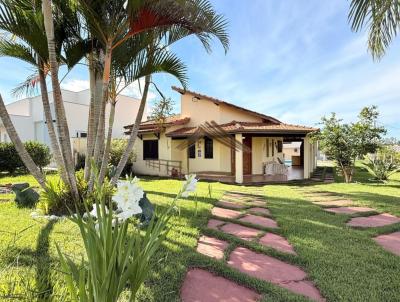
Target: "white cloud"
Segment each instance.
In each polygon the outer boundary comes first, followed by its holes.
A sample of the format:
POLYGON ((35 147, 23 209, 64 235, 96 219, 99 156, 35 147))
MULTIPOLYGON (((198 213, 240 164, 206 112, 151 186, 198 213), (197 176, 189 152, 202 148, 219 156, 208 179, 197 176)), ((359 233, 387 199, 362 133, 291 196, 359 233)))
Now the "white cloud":
POLYGON ((87 80, 73 79, 69 79, 64 82, 61 83, 61 88, 63 89, 72 91, 77 92, 87 89, 89 89, 89 81, 87 80))

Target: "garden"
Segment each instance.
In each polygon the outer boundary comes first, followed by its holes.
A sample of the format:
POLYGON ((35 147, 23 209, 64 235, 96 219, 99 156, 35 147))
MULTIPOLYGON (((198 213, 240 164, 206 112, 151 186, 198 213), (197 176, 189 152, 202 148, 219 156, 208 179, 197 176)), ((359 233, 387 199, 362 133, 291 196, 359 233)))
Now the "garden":
MULTIPOLYGON (((336 176, 336 182, 330 184, 270 185, 262 187, 240 187, 216 183, 198 182, 196 194, 177 200, 176 205, 178 209, 169 222, 172 227, 161 247, 151 259, 149 276, 138 291, 137 301, 174 301, 180 299, 182 283, 188 270, 195 267, 209 271, 255 291, 263 297, 261 301, 304 301, 304 297, 248 275, 224 264, 222 260, 213 259, 196 251, 197 241, 200 235, 211 236, 231 243, 225 254, 238 247, 244 247, 261 254, 269 255, 288 263, 302 267, 327 301, 395 301, 399 299, 400 282, 398 257, 378 246, 371 238, 377 235, 400 230, 399 224, 367 229, 355 228, 345 225, 351 216, 333 214, 312 203, 311 193, 318 192, 330 192, 353 201, 355 205, 373 208, 378 212, 400 216, 400 173, 395 174, 385 183, 371 182, 372 175, 358 165, 354 183, 344 184, 341 177, 336 176), (293 247, 297 256, 278 251, 218 230, 207 227, 207 221, 212 218, 211 209, 229 190, 250 194, 261 192, 271 216, 275 218, 280 228, 272 232, 285 236, 293 247)), ((21 208, 16 205, 12 194, 2 194, 0 208, 1 250, 0 254, 1 272, 1 282, 0 293, 3 300, 45 300, 70 301, 66 285, 65 272, 61 269, 57 246, 78 263, 84 253, 84 247, 77 225, 67 219, 58 221, 49 221, 43 218, 31 219, 32 209, 21 208)), ((157 205, 157 211, 165 210, 182 186, 182 181, 162 179, 143 178, 139 182, 150 200, 157 205)), ((38 185, 32 177, 26 175, 4 176, 0 180, 0 185, 17 182, 28 181, 33 187, 38 185)), ((128 287, 121 297, 121 301, 128 300, 128 287)), ((316 199, 323 200, 329 198, 320 193, 316 199)), ((243 222, 242 226, 252 226, 243 222)))

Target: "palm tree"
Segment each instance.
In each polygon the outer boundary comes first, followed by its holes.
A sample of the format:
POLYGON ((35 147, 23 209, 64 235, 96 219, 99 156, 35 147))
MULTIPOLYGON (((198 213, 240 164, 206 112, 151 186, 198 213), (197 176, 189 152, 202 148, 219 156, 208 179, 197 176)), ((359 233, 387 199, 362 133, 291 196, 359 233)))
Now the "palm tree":
MULTIPOLYGON (((138 35, 145 34, 154 29, 162 29, 166 32, 170 32, 171 41, 193 33, 198 37, 209 52, 210 48, 210 39, 214 36, 218 38, 227 51, 228 45, 228 37, 226 33, 226 23, 222 16, 216 14, 209 2, 201 0, 188 0, 184 1, 170 0, 156 0, 140 1, 130 0, 106 1, 78 0, 80 12, 87 23, 89 33, 103 45, 102 54, 104 64, 102 90, 103 97, 98 118, 97 136, 93 156, 94 162, 99 162, 99 158, 101 147, 104 141, 104 130, 105 118, 103 114, 105 105, 108 99, 108 89, 112 67, 113 55, 117 48, 138 35)), ((113 179, 117 179, 126 163, 126 159, 134 145, 128 144, 129 146, 123 156, 113 179)), ((138 121, 142 119, 144 105, 139 108, 138 121)), ((93 183, 94 177, 92 172, 88 186, 93 183)), ((148 88, 145 80, 144 95, 147 95, 148 88)), ((132 135, 136 137, 135 130, 132 135)))
POLYGON ((67 179, 65 173, 63 160, 54 127, 48 96, 47 84, 45 79, 48 72, 48 54, 43 24, 40 17, 41 13, 39 9, 35 9, 34 2, 28 1, 4 1, 0 9, 0 28, 12 36, 11 38, 6 36, 0 39, 0 56, 9 56, 23 61, 33 66, 38 71, 32 76, 28 77, 26 81, 13 90, 16 95, 24 89, 28 91, 39 83, 40 87, 44 112, 52 150, 55 161, 59 169, 60 174, 64 181, 67 179))
MULTIPOLYGON (((123 47, 121 46, 114 54, 115 64, 113 64, 114 70, 111 82, 109 94, 111 108, 110 109, 109 122, 105 148, 102 159, 101 167, 99 175, 99 183, 103 182, 107 170, 112 137, 112 130, 115 112, 116 98, 126 87, 142 78, 158 72, 168 73, 176 77, 185 88, 187 85, 186 66, 174 55, 165 49, 154 51, 150 57, 150 52, 142 49, 135 49, 136 43, 124 43, 123 47), (123 84, 118 87, 116 83, 117 78, 121 79, 123 84)), ((145 107, 146 102, 141 102, 141 106, 139 107, 139 111, 143 112, 145 107)), ((141 113, 140 116, 144 115, 141 113)))
POLYGON ((360 31, 364 26, 368 26, 368 47, 374 59, 380 59, 384 54, 399 30, 400 30, 400 0, 352 0, 350 5, 349 20, 350 21, 352 30, 356 31, 360 31))

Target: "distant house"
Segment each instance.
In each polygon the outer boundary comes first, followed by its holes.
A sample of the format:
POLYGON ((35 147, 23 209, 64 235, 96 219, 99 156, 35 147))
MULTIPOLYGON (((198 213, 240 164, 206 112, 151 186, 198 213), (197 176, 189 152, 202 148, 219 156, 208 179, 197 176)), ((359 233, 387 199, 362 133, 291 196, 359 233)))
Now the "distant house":
MULTIPOLYGON (((44 143, 50 146, 50 142, 44 114, 41 96, 38 96, 26 98, 6 105, 7 110, 16 129, 19 135, 23 141, 33 140, 44 143)), ((62 90, 65 110, 71 138, 85 138, 87 135, 87 127, 89 111, 90 93, 88 89, 78 92, 74 92, 66 90, 62 90)), ((113 138, 124 138, 124 126, 129 123, 135 120, 139 107, 140 101, 131 97, 120 95, 116 106, 116 116, 113 129, 113 138)), ((5 142, 10 141, 5 129, 0 119, 0 141, 5 142)), ((55 115, 52 93, 49 93, 50 104, 54 123, 57 123, 55 115)), ((143 116, 147 116, 146 112, 143 116)))
MULTIPOLYGON (((135 144, 137 155, 133 168, 135 173, 148 175, 171 176, 186 173, 197 173, 200 178, 239 183, 251 183, 275 181, 284 181, 296 179, 309 178, 312 172, 316 167, 316 144, 310 142, 309 135, 316 128, 283 123, 275 118, 243 108, 228 102, 194 92, 172 87, 181 94, 181 113, 166 120, 162 123, 150 120, 140 123, 139 136, 135 144), (284 143, 299 142, 299 166, 287 167, 284 163, 283 149, 284 143)), ((126 125, 126 133, 130 134, 133 125, 126 125)))

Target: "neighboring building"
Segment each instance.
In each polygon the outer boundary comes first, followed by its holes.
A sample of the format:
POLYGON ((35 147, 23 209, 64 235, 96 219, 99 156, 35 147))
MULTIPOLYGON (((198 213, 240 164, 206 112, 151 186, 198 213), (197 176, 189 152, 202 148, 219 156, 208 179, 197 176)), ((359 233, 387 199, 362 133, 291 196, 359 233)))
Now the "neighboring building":
POLYGON ((299 141, 298 142, 294 142, 284 143, 283 146, 283 155, 285 162, 293 166, 301 166, 301 159, 302 143, 303 142, 299 141))
MULTIPOLYGON (((135 145, 137 156, 133 168, 136 174, 167 176, 191 173, 197 173, 202 179, 213 179, 226 182, 246 183, 276 181, 285 181, 295 179, 309 178, 312 172, 316 167, 316 144, 311 143, 308 134, 317 129, 309 127, 286 124, 272 117, 259 113, 201 94, 173 87, 175 91, 181 93, 181 114, 168 118, 162 125, 152 120, 143 122, 140 126, 139 135, 135 145), (302 146, 300 154, 301 162, 301 167, 284 167, 283 142, 300 142, 302 146), (275 175, 266 175, 267 168, 271 165, 281 165, 280 172, 275 175), (206 122, 214 124, 207 126, 206 122)), ((128 125, 126 134, 130 133, 132 125, 128 125)))
MULTIPOLYGON (((35 140, 46 144, 50 146, 50 142, 44 114, 41 95, 27 98, 6 105, 7 110, 16 129, 22 141, 35 140)), ((89 111, 90 93, 90 89, 78 92, 74 92, 66 90, 62 90, 64 105, 71 138, 85 138, 87 135, 87 128, 89 111)), ((120 95, 116 106, 116 113, 113 130, 113 138, 124 138, 124 126, 129 123, 135 120, 139 108, 140 100, 128 96, 120 95)), ((0 142, 10 141, 5 129, 0 119, 0 142)), ((54 123, 56 123, 52 93, 49 93, 50 104, 54 123)), ((108 122, 108 107, 107 105, 106 118, 108 122)), ((144 116, 147 117, 147 109, 144 116)))

